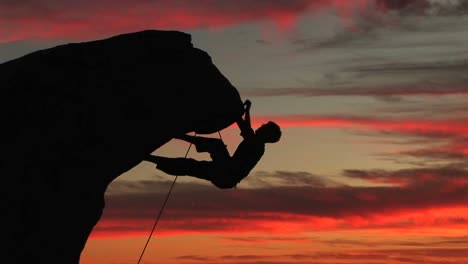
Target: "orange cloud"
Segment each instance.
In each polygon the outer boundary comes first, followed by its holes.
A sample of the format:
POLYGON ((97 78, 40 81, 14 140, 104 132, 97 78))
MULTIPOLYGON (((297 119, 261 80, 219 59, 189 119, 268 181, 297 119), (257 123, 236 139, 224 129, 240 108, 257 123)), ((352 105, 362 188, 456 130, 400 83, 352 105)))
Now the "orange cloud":
MULTIPOLYGON (((156 233, 160 236, 207 234, 227 235, 236 234, 248 234, 258 233, 282 235, 294 235, 320 231, 340 231, 359 230, 380 231, 392 236, 403 233, 419 236, 429 235, 438 236, 462 236, 468 232, 468 207, 464 206, 433 208, 395 211, 387 213, 381 211, 364 215, 334 216, 313 216, 295 215, 283 213, 268 213, 258 214, 252 213, 243 218, 218 218, 214 215, 210 218, 165 219, 161 220, 156 233)), ((93 239, 113 237, 139 237, 148 235, 154 220, 150 218, 144 220, 134 219, 109 219, 103 218, 97 225, 92 234, 93 239)), ((170 212, 166 212, 169 218, 170 212)))

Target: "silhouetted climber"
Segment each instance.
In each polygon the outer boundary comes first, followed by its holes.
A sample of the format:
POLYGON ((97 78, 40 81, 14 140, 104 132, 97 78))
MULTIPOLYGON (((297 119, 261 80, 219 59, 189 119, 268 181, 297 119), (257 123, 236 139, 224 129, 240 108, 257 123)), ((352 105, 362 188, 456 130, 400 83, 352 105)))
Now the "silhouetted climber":
POLYGON ((174 137, 195 144, 197 152, 209 152, 212 161, 197 160, 190 158, 173 158, 150 155, 146 160, 157 164, 156 168, 161 170, 168 174, 180 176, 187 175, 210 181, 216 186, 221 189, 234 188, 242 179, 246 177, 255 166, 264 154, 265 147, 265 143, 274 143, 280 140, 281 134, 280 127, 275 123, 271 121, 261 126, 255 131, 251 128, 250 113, 251 102, 247 99, 244 104, 245 108, 245 115, 244 120, 241 116, 236 122, 241 131, 241 135, 243 139, 231 157, 224 143, 221 139, 184 135, 174 137))

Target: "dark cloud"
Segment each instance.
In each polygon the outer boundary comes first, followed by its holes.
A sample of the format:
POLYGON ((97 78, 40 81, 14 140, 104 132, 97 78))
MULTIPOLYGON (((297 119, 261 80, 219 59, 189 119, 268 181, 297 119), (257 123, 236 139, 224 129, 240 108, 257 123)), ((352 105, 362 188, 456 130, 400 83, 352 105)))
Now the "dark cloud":
POLYGON ((301 243, 312 242, 311 238, 307 237, 296 236, 292 237, 286 236, 253 236, 231 237, 226 236, 221 239, 223 239, 231 242, 250 243, 256 243, 254 244, 267 243, 283 242, 294 243, 301 243))
POLYGON ((416 247, 421 249, 426 248, 436 248, 447 247, 454 248, 458 246, 468 246, 468 237, 464 236, 459 236, 461 237, 436 237, 431 239, 427 241, 411 241, 399 240, 393 241, 389 243, 390 245, 399 246, 405 246, 416 247))
POLYGON ((261 39, 257 39, 256 42, 257 43, 261 45, 271 45, 272 43, 272 42, 267 40, 261 39))
POLYGON ((394 10, 399 11, 405 14, 434 15, 445 15, 464 14, 468 9, 468 0, 374 0, 378 7, 384 8, 390 10, 394 10))
POLYGON ((463 248, 440 248, 432 247, 434 248, 414 249, 402 249, 388 250, 384 250, 384 252, 391 253, 397 253, 397 252, 401 254, 416 257, 418 256, 423 257, 437 257, 442 258, 447 257, 456 258, 460 258, 462 259, 467 257, 466 250, 463 248))
POLYGON ((412 73, 421 72, 445 71, 450 72, 466 72, 468 69, 468 60, 461 60, 457 61, 453 60, 451 61, 447 61, 424 63, 395 63, 379 64, 365 67, 365 66, 356 69, 356 71, 368 73, 373 74, 381 74, 388 73, 392 74, 400 72, 412 73))
MULTIPOLYGON (((107 195, 121 194, 128 193, 157 193, 157 195, 161 195, 165 194, 172 184, 174 178, 168 178, 169 176, 156 175, 153 180, 129 181, 116 181, 111 184, 108 188, 106 192, 107 195)), ((203 184, 193 183, 187 183, 187 182, 177 188, 182 191, 189 190, 193 191, 194 190, 203 191, 212 189, 210 183, 203 184)))
POLYGON ((304 263, 325 264, 323 263, 347 264, 356 263, 357 260, 367 264, 373 264, 392 263, 396 261, 400 263, 409 263, 446 264, 465 263, 466 255, 463 248, 445 248, 429 247, 425 249, 403 248, 390 249, 348 250, 348 252, 338 251, 323 251, 311 249, 309 252, 299 252, 294 254, 256 255, 225 255, 214 258, 209 258, 202 256, 183 256, 178 259, 184 260, 205 261, 213 261, 209 263, 216 263, 226 261, 236 261, 236 263, 258 263, 280 264, 299 263, 304 263), (283 261, 278 261, 280 259, 283 261))
POLYGON ((441 0, 431 1, 427 0, 432 4, 430 4, 428 12, 432 14, 445 15, 459 15, 466 14, 468 10, 468 1, 466 0, 441 0))
POLYGON ((260 188, 267 188, 277 186, 298 186, 321 187, 326 187, 339 186, 340 184, 334 181, 329 178, 317 175, 312 174, 307 172, 294 172, 284 171, 266 172, 260 171, 245 180, 248 186, 260 188))
POLYGON ((421 149, 408 151, 403 151, 398 153, 397 155, 400 156, 404 155, 408 156, 412 156, 418 158, 429 158, 430 160, 441 161, 445 160, 449 161, 456 160, 463 160, 468 159, 468 153, 465 152, 460 150, 444 149, 434 149, 429 148, 425 149, 421 149))
MULTIPOLYGON (((354 65, 357 61, 337 63, 336 67, 339 67, 341 72, 346 72, 352 76, 348 83, 334 83, 340 80, 334 80, 335 74, 329 74, 324 76, 329 84, 320 84, 312 86, 300 87, 256 88, 246 89, 244 93, 250 96, 266 97, 277 96, 317 97, 322 96, 369 96, 379 98, 384 98, 388 101, 400 102, 402 97, 415 96, 432 96, 457 95, 464 95, 468 94, 468 77, 465 75, 468 70, 468 61, 464 59, 456 60, 451 60, 447 59, 438 61, 436 58, 424 63, 406 62, 394 63, 370 62, 354 65), (389 79, 384 83, 380 82, 374 85, 364 84, 357 84, 359 79, 374 79, 376 78, 389 79), (401 83, 396 83, 392 84, 391 80, 398 77, 408 81, 401 83)), ((326 47, 331 48, 330 44, 326 43, 326 47)))
POLYGON ((441 166, 441 164, 445 164, 444 166, 450 170, 464 170, 468 168, 468 138, 463 135, 462 135, 439 139, 438 145, 433 145, 438 141, 432 142, 423 142, 427 147, 422 148, 419 146, 415 149, 400 151, 396 153, 382 153, 376 155, 392 161, 402 164, 406 163, 408 164, 415 162, 419 163, 418 167, 426 167, 441 166))
POLYGON ((204 262, 212 260, 212 258, 203 256, 195 255, 184 255, 182 256, 178 256, 177 259, 182 260, 186 260, 197 261, 204 262))
POLYGON ((345 170, 344 175, 348 177, 362 179, 375 183, 384 183, 393 184, 399 186, 406 186, 410 188, 418 188, 418 187, 426 189, 436 188, 457 188, 457 186, 468 186, 468 170, 450 167, 443 167, 439 168, 426 168, 404 169, 394 171, 378 170, 345 170))
MULTIPOLYGON (((302 264, 294 261, 274 261, 280 257, 285 258, 289 258, 289 256, 281 256, 259 255, 225 255, 217 257, 211 258, 203 256, 195 255, 187 255, 185 256, 177 257, 178 260, 185 261, 196 261, 202 263, 226 263, 227 260, 229 264, 230 263, 238 263, 253 264, 251 263, 260 264, 302 264)), ((306 258, 309 259, 310 257, 306 258)))
POLYGON ((426 102, 412 102, 406 105, 398 105, 384 106, 377 109, 378 112, 394 114, 403 114, 407 116, 412 116, 425 117, 430 116, 434 117, 439 116, 464 116, 468 111, 468 106, 463 102, 457 102, 454 100, 450 100, 450 104, 445 101, 439 101, 429 104, 426 102))
POLYGON ((430 5, 429 1, 425 0, 377 0, 376 3, 380 6, 386 8, 390 10, 419 11, 423 10, 430 7, 430 5))
POLYGON ((338 87, 330 87, 326 88, 314 87, 295 87, 273 88, 261 88, 246 90, 244 93, 249 96, 257 96, 261 97, 270 96, 296 96, 301 97, 308 96, 312 97, 323 96, 370 96, 374 97, 415 96, 425 95, 434 96, 452 95, 461 94, 468 94, 468 80, 466 85, 460 84, 440 84, 428 82, 421 82, 409 84, 397 85, 386 85, 372 86, 338 87))
MULTIPOLYGON (((368 48, 400 48, 446 46, 450 46, 454 43, 444 38, 435 39, 430 41, 425 40, 412 40, 412 42, 403 44, 391 40, 394 32, 402 33, 443 32, 449 32, 460 27, 452 25, 454 24, 463 25, 463 22, 459 21, 460 15, 466 13, 467 7, 466 0, 457 1, 445 0, 436 1, 424 0, 368 0, 365 8, 354 8, 355 12, 349 12, 347 19, 350 20, 348 26, 344 25, 346 30, 338 30, 333 35, 318 39, 297 35, 291 39, 291 43, 299 46, 298 52, 345 47, 359 49, 365 45, 368 48), (437 17, 442 14, 450 19, 441 23, 431 18, 437 17), (377 41, 383 38, 388 40, 382 43, 377 41)), ((464 31, 465 27, 460 28, 464 31)))
MULTIPOLYGON (((283 187, 279 186, 262 189, 247 189, 221 190, 192 183, 184 187, 182 183, 177 186, 170 200, 161 224, 167 232, 228 232, 254 230, 269 230, 268 225, 262 224, 273 221, 307 223, 309 217, 316 218, 318 222, 309 226, 319 225, 321 218, 342 219, 341 228, 351 228, 355 217, 365 217, 371 219, 374 215, 389 216, 390 220, 379 223, 370 221, 363 225, 368 228, 373 227, 393 227, 412 226, 413 222, 398 223, 402 220, 391 220, 391 215, 397 215, 401 212, 417 211, 432 208, 448 208, 456 206, 462 206, 468 202, 468 172, 449 168, 435 169, 412 169, 393 171, 373 171, 351 170, 344 171, 346 176, 366 180, 370 182, 382 182, 399 183, 386 187, 354 187, 350 186, 332 187, 283 187)), ((106 197, 106 207, 103 218, 96 228, 96 232, 141 232, 148 229, 166 194, 157 192, 160 188, 155 184, 147 184, 139 183, 141 190, 133 192, 115 193, 106 197), (119 224, 110 225, 114 221, 119 224)), ((440 223, 428 221, 431 225, 459 224, 468 225, 467 215, 447 215, 440 223)), ((133 188, 136 184, 128 183, 133 188)), ((124 181, 119 185, 126 185, 124 181)))
POLYGON ((220 259, 231 261, 244 261, 248 260, 250 261, 264 259, 269 258, 268 256, 260 255, 223 255, 225 256, 221 256, 220 259))

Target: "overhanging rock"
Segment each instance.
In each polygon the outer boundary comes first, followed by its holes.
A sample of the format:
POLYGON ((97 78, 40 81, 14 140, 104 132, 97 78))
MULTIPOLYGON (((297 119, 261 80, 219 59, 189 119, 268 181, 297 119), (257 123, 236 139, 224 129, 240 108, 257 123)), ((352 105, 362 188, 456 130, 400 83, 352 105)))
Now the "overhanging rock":
POLYGON ((243 104, 238 92, 216 67, 207 53, 192 46, 190 35, 182 32, 150 30, 116 36, 108 39, 82 43, 73 43, 35 52, 0 65, 1 104, 0 113, 2 119, 1 140, 2 151, 0 165, 3 183, 4 233, 2 237, 5 252, 0 255, 7 263, 26 262, 33 259, 35 263, 77 263, 81 252, 92 229, 99 219, 104 207, 104 192, 110 182, 142 161, 144 157, 167 142, 175 135, 194 131, 200 134, 212 133, 221 130, 234 123, 243 113, 243 104))

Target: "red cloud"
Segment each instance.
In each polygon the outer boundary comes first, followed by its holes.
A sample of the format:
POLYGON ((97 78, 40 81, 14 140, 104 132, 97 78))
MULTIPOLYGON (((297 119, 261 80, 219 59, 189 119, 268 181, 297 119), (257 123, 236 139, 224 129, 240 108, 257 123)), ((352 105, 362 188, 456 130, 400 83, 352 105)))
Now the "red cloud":
POLYGON ((41 0, 35 1, 10 1, 0 0, 0 42, 6 42, 21 39, 33 38, 86 39, 126 32, 152 28, 163 29, 179 29, 188 30, 198 28, 216 28, 245 23, 264 21, 272 22, 283 29, 293 27, 297 18, 311 10, 315 10, 325 7, 335 7, 344 15, 349 15, 357 9, 362 9, 375 4, 375 0, 296 0, 284 1, 262 0, 257 1, 241 0, 234 1, 218 0, 196 1, 185 0, 179 1, 164 1, 160 0, 150 1, 139 0, 133 1, 116 0, 112 1, 89 1, 85 0, 69 1, 41 0))
MULTIPOLYGON (((467 182, 448 189, 443 187, 458 179, 468 179, 468 174, 465 170, 441 169, 386 171, 355 171, 346 175, 369 180, 382 177, 399 178, 411 183, 399 186, 383 187, 354 187, 350 186, 318 187, 314 184, 310 186, 296 187, 271 187, 263 189, 242 189, 222 191, 207 186, 194 184, 179 184, 156 230, 156 236, 173 236, 194 234, 213 235, 227 237, 241 237, 242 243, 252 243, 247 246, 254 246, 258 243, 277 243, 296 243, 291 247, 310 242, 300 234, 309 235, 317 231, 326 232, 356 231, 367 236, 374 234, 378 236, 375 240, 364 242, 370 244, 356 244, 361 248, 350 249, 343 253, 321 251, 319 243, 325 243, 314 238, 313 244, 319 249, 281 257, 295 263, 300 259, 311 262, 318 258, 325 263, 373 263, 370 260, 378 256, 391 260, 400 260, 406 263, 458 263, 466 257, 464 246, 467 241, 465 235, 468 231, 467 182), (399 239, 402 235, 413 238, 420 236, 416 243, 429 243, 424 245, 417 244, 409 245, 410 241, 399 239), (264 239, 249 239, 250 235, 267 234, 274 237, 264 239), (442 237, 446 240, 453 239, 453 244, 449 241, 437 244, 429 237, 442 237), (296 239, 282 239, 283 236, 295 237, 296 239), (428 176, 430 185, 423 182, 428 176)), ((107 196, 107 205, 103 217, 94 230, 90 239, 136 236, 146 238, 150 231, 169 183, 145 182, 115 182, 114 195, 107 196), (130 193, 118 192, 119 189, 134 192, 130 193)), ((276 172, 276 178, 295 176, 293 172, 276 172)), ((229 257, 239 263, 249 263, 251 258, 241 260, 234 257, 229 257)), ((297 177, 310 177, 314 175, 298 172, 297 177)), ((269 260, 271 256, 259 254, 258 258, 269 260)), ((205 263, 218 263, 216 259, 208 258, 205 263)), ((336 250, 338 241, 329 241, 336 250)), ((203 259, 203 256, 193 256, 187 259, 203 259)), ((240 240, 230 242, 235 245, 240 240)), ((278 260, 278 255, 271 259, 278 260)))
MULTIPOLYGON (((159 223, 157 233, 159 235, 224 234, 263 233, 269 234, 284 235, 298 234, 317 231, 354 230, 380 230, 389 234, 410 233, 417 235, 430 234, 437 235, 460 236, 468 231, 468 207, 459 206, 458 207, 433 208, 393 211, 386 213, 382 211, 362 215, 358 214, 339 216, 313 216, 295 215, 278 212, 264 213, 237 213, 243 216, 223 217, 223 212, 219 217, 214 211, 211 217, 200 218, 195 215, 185 218, 179 219, 172 216, 176 212, 169 210, 165 212, 165 216, 159 223)), ((144 219, 132 218, 128 219, 120 218, 114 219, 104 216, 94 229, 91 238, 142 236, 147 236, 155 220, 149 217, 144 219)))
MULTIPOLYGON (((270 120, 277 122, 283 128, 291 127, 314 128, 330 128, 359 131, 367 131, 375 133, 385 133, 385 135, 404 136, 414 136, 430 138, 434 144, 437 139, 440 144, 436 147, 433 146, 421 149, 420 142, 417 150, 408 150, 392 153, 382 153, 378 155, 387 156, 400 162, 407 160, 408 156, 417 158, 419 162, 426 162, 437 161, 466 164, 466 157, 468 157, 468 143, 467 139, 468 131, 468 119, 464 118, 452 119, 441 119, 391 118, 356 117, 348 116, 330 116, 308 115, 282 115, 277 116, 254 116, 253 120, 256 127, 270 120)), ((386 183, 402 184, 401 179, 385 179, 386 183)))
MULTIPOLYGON (((349 186, 317 188, 313 187, 271 187, 267 189, 242 189, 223 191, 195 184, 182 186, 173 197, 160 223, 158 232, 164 234, 215 233, 240 233, 265 232, 279 234, 291 234, 319 230, 380 229, 398 233, 402 230, 415 233, 430 232, 432 228, 434 233, 447 232, 460 233, 468 230, 468 197, 466 193, 468 189, 468 175, 465 170, 454 171, 433 169, 424 171, 416 170, 399 171, 386 173, 414 183, 402 186, 380 187, 353 187, 349 186)), ((152 193, 147 191, 162 189, 155 184, 139 185, 143 189, 138 192, 108 196, 106 209, 102 219, 95 228, 94 235, 102 236, 115 235, 141 235, 150 229, 165 193, 152 193)), ((353 173, 357 177, 369 179, 373 172, 353 173)))
POLYGON ((222 1, 218 0, 204 1, 125 1, 121 0, 113 1, 89 1, 59 2, 50 0, 24 4, 19 1, 0 1, 0 42, 4 42, 27 38, 92 38, 99 36, 151 28, 166 29, 191 29, 203 27, 214 28, 249 22, 265 20, 274 21, 281 25, 288 23, 301 13, 306 11, 310 5, 309 1, 293 1, 287 4, 276 1, 260 1, 260 3, 253 3, 249 1, 222 1))
POLYGON ((331 116, 299 115, 291 115, 289 116, 258 116, 253 118, 256 126, 271 120, 276 122, 283 127, 312 127, 335 128, 341 128, 363 130, 383 131, 423 135, 444 135, 448 136, 459 135, 468 135, 468 119, 451 119, 441 120, 419 119, 382 119, 363 117, 331 116))
POLYGON ((18 40, 35 38, 44 39, 89 39, 145 29, 172 29, 187 30, 199 28, 217 28, 246 23, 265 21, 274 23, 281 29, 287 29, 294 26, 298 18, 311 11, 321 10, 323 8, 333 8, 345 18, 369 12, 382 12, 402 9, 416 11, 420 13, 430 6, 427 0, 297 0, 282 1, 268 0, 216 0, 194 1, 188 0, 172 1, 156 0, 152 1, 140 0, 131 1, 119 0, 90 1, 86 0, 66 1, 48 0, 26 1, 18 1, 0 0, 0 43, 18 40))

